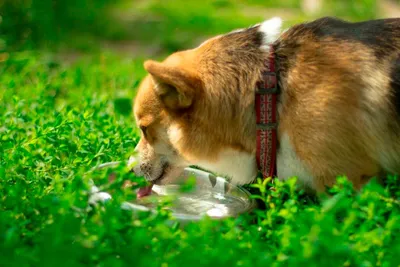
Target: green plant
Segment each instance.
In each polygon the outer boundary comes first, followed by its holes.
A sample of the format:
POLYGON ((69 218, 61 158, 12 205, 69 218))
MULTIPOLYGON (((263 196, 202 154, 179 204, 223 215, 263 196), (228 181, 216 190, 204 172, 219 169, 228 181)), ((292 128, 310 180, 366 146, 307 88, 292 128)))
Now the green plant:
MULTIPOLYGON (((173 221, 168 211, 163 208, 168 202, 157 207, 159 214, 135 213, 121 209, 122 202, 135 200, 134 189, 146 183, 143 178, 135 176, 122 164, 111 170, 89 171, 100 163, 126 160, 138 142, 138 133, 132 117, 132 101, 137 87, 144 74, 143 59, 151 56, 143 54, 117 56, 113 53, 104 53, 90 37, 80 44, 85 51, 74 64, 60 59, 60 54, 50 55, 41 50, 25 51, 26 48, 37 48, 39 43, 67 44, 67 36, 72 36, 72 43, 77 41, 76 30, 102 36, 107 32, 102 23, 113 26, 115 22, 102 19, 112 1, 50 1, 0 0, 2 21, 0 25, 0 50, 7 48, 23 51, 0 54, 0 266, 7 266, 203 266, 399 266, 400 236, 400 184, 397 176, 389 176, 385 187, 372 181, 359 192, 355 191, 345 177, 339 177, 335 186, 328 191, 331 197, 323 196, 316 201, 297 188, 294 178, 284 182, 259 179, 251 188, 254 196, 262 205, 251 213, 220 221, 214 221, 206 218, 200 222, 181 225, 173 221), (113 199, 93 207, 88 205, 90 179, 94 179, 101 188, 112 193, 113 199), (132 188, 123 187, 127 180, 131 181, 132 188), (268 190, 274 185, 275 191, 268 190)), ((159 2, 146 0, 122 7, 131 19, 126 36, 143 47, 159 46, 159 59, 168 52, 193 46, 203 38, 253 24, 269 17, 251 12, 266 7, 292 8, 297 13, 287 24, 304 18, 299 8, 301 1, 291 0, 275 4, 271 1, 255 1, 206 0, 200 4, 179 0, 159 2)), ((374 16, 374 1, 365 0, 366 5, 357 10, 358 1, 332 3, 340 7, 336 13, 356 19, 374 16)), ((189 181, 182 190, 190 190, 194 181, 189 181)))
POLYGON ((181 225, 169 222, 170 214, 159 206, 160 214, 134 213, 120 209, 122 201, 135 199, 134 188, 144 184, 144 180, 126 171, 126 167, 121 165, 112 170, 119 174, 109 183, 110 170, 88 173, 91 168, 101 163, 127 159, 139 138, 128 108, 119 109, 114 105, 132 97, 143 72, 140 60, 131 61, 109 55, 88 57, 73 65, 66 66, 31 53, 11 54, 8 61, 0 67, 0 82, 5 90, 0 90, 0 197, 0 265, 26 266, 31 265, 52 266, 56 265, 179 266, 191 264, 197 266, 221 265, 250 266, 385 266, 398 266, 400 223, 399 185, 397 177, 390 177, 385 188, 373 181, 357 194, 343 176, 330 191, 331 197, 321 199, 320 203, 310 199, 296 187, 295 178, 286 182, 261 180, 253 186, 255 198, 265 204, 266 209, 257 209, 252 213, 221 221, 204 220, 200 222, 181 225), (88 210, 89 179, 94 179, 108 191, 113 192, 113 199, 88 210), (132 188, 122 188, 127 179, 137 184, 132 188), (275 191, 268 190, 273 184, 275 191))

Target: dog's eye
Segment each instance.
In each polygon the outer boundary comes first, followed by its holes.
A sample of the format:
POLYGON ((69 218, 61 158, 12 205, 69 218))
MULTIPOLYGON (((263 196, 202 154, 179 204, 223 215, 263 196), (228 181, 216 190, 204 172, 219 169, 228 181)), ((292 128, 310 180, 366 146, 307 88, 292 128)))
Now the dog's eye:
POLYGON ((145 126, 140 126, 140 128, 144 136, 146 136, 147 127, 145 126))

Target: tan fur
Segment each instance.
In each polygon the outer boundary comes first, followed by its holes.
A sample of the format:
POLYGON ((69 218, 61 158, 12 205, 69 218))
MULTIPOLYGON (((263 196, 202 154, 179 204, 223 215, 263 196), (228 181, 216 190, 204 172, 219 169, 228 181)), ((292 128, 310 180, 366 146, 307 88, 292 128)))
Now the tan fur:
MULTIPOLYGON (((232 42, 231 38, 224 37, 216 38, 196 49, 175 53, 161 63, 149 61, 145 63, 145 68, 152 75, 144 80, 135 99, 135 114, 138 125, 147 127, 148 138, 143 137, 141 142, 148 143, 147 139, 156 139, 150 130, 154 128, 163 128, 162 132, 166 136, 170 128, 175 128, 175 134, 179 134, 179 138, 171 138, 168 145, 182 157, 182 162, 194 164, 203 161, 216 161, 220 153, 225 149, 233 149, 251 154, 255 153, 255 118, 249 116, 253 111, 253 93, 255 88, 249 85, 255 84, 263 67, 263 59, 258 57, 260 52, 259 48, 251 44, 247 33, 238 34, 239 38, 232 42), (183 73, 190 73, 194 75, 183 77, 187 84, 200 82, 191 80, 194 76, 204 81, 199 85, 191 88, 191 92, 184 93, 194 95, 192 106, 169 108, 174 100, 157 97, 157 88, 164 87, 173 92, 163 93, 179 99, 183 96, 173 88, 179 87, 180 91, 184 86, 168 84, 169 77, 177 77, 183 73), (242 72, 241 76, 232 77, 231 72, 242 72), (243 59, 247 59, 248 65, 236 63, 243 59), (225 55, 220 55, 223 47, 225 55)), ((139 150, 142 154, 154 154, 149 151, 152 144, 146 146, 141 144, 139 150)))
MULTIPOLYGON (((323 45, 314 42, 313 36, 303 32, 301 36, 301 45, 293 62, 284 84, 285 92, 282 96, 282 105, 280 114, 279 133, 286 133, 290 136, 296 153, 310 169, 314 177, 314 188, 320 191, 333 184, 337 175, 346 175, 358 189, 372 177, 381 175, 382 167, 392 160, 392 172, 400 172, 399 163, 400 139, 390 126, 393 122, 398 121, 390 109, 389 93, 389 74, 387 64, 384 60, 375 58, 372 50, 358 43, 340 42, 327 38, 323 45), (394 150, 398 151, 382 161, 378 156, 383 153, 387 153, 394 150), (375 92, 372 98, 367 95, 375 92)), ((288 32, 280 38, 284 42, 287 38, 290 45, 293 40, 298 41, 293 32, 288 32)), ((289 46, 277 51, 278 54, 285 55, 293 53, 293 47, 289 46)), ((398 128, 395 122, 392 127, 398 128)))
MULTIPOLYGON (((289 147, 285 148, 302 171, 311 175, 310 187, 320 192, 334 183, 338 175, 347 175, 358 189, 371 178, 384 172, 400 172, 400 154, 399 121, 390 101, 390 64, 400 51, 400 37, 391 43, 392 52, 388 49, 377 52, 388 52, 384 58, 376 58, 377 50, 355 41, 341 40, 328 36, 321 40, 310 30, 301 25, 285 31, 275 44, 280 74, 280 88, 278 141, 287 135, 289 147)), ((144 65, 149 74, 141 84, 133 106, 137 123, 143 132, 138 148, 141 158, 141 163, 136 171, 145 175, 147 179, 155 181, 180 168, 205 162, 205 167, 229 163, 229 157, 239 155, 247 160, 254 158, 256 147, 254 104, 255 84, 260 78, 268 52, 257 33, 258 26, 245 30, 212 38, 197 48, 172 54, 163 62, 147 61, 144 65)), ((250 183, 255 177, 239 178, 232 174, 226 174, 238 183, 250 183)), ((255 167, 253 163, 247 173, 253 175, 255 167)), ((278 155, 285 158, 286 152, 278 155)))

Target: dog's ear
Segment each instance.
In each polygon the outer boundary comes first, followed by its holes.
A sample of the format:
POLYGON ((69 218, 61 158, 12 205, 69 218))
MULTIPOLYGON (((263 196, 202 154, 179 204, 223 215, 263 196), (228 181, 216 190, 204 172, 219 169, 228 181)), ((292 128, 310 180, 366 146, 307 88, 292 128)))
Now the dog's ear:
POLYGON ((152 76, 155 83, 155 89, 156 93, 164 104, 167 107, 174 110, 178 109, 182 109, 190 107, 195 99, 196 94, 201 90, 202 82, 198 75, 193 71, 175 66, 171 66, 165 63, 161 63, 149 60, 144 63, 145 70, 152 76))

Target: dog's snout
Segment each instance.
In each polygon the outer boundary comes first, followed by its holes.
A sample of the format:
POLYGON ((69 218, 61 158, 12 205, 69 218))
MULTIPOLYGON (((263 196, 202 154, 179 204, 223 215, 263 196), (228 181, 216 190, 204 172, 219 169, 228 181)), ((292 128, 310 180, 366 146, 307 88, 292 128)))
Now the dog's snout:
POLYGON ((134 173, 137 176, 143 176, 146 180, 151 181, 159 180, 162 177, 169 165, 167 162, 161 159, 154 159, 150 160, 145 158, 140 158, 140 160, 138 160, 133 164, 129 165, 130 167, 130 171, 134 173))
POLYGON ((143 162, 139 164, 138 165, 138 169, 139 167, 140 171, 144 177, 145 176, 148 180, 151 177, 152 167, 153 166, 149 163, 147 162, 143 162))

